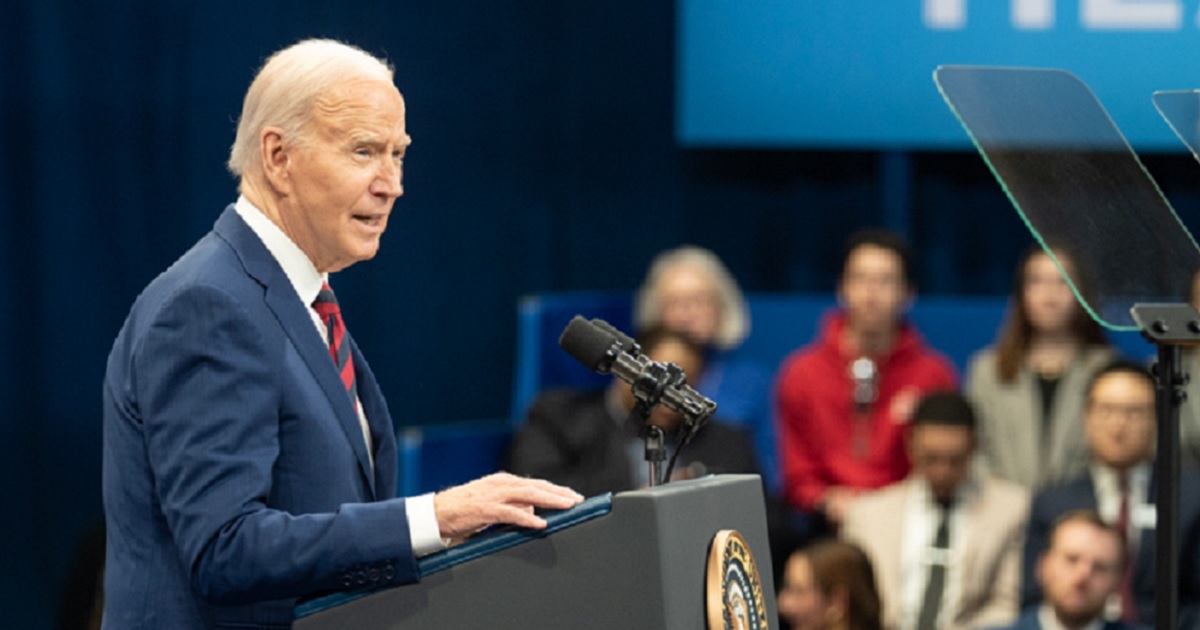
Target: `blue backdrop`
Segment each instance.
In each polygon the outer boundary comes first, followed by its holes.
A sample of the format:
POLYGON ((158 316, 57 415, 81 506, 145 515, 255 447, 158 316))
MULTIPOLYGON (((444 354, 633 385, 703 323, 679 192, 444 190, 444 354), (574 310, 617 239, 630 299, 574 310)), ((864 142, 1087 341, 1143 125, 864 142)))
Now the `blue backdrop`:
MULTIPOLYGON (((410 131, 415 141, 406 163, 406 187, 379 256, 334 278, 349 327, 364 347, 399 423, 420 424, 507 416, 512 375, 516 301, 521 294, 572 289, 622 290, 635 286, 655 251, 691 241, 715 249, 749 291, 831 291, 843 240, 856 227, 884 223, 908 233, 920 254, 921 290, 946 295, 1007 292, 1013 259, 1031 240, 981 160, 973 153, 882 154, 873 147, 853 152, 682 149, 674 143, 675 9, 670 3, 637 0, 446 2, 267 0, 240 2, 9 0, 0 27, 0 315, 0 506, 0 605, 7 628, 50 628, 76 538, 100 518, 100 387, 107 350, 137 292, 209 228, 236 188, 223 166, 243 92, 264 56, 305 36, 337 36, 389 57, 408 102, 410 131)), ((1185 155, 1152 156, 1149 165, 1188 222, 1200 212, 1199 168, 1185 155)))
POLYGON ((1154 90, 1200 88, 1200 25, 1197 0, 895 0, 887 2, 827 2, 763 0, 680 0, 678 137, 690 146, 731 146, 969 148, 968 138, 935 91, 931 73, 940 64, 1048 67, 1071 70, 1091 86, 1119 126, 1139 149, 1176 149, 1178 142, 1151 105, 1154 90))

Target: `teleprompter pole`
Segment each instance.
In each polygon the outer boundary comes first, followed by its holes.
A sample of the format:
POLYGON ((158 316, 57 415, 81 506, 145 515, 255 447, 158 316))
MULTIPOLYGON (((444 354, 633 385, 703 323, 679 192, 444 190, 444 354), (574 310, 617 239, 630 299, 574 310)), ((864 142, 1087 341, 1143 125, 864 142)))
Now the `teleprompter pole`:
POLYGON ((1186 398, 1185 386, 1190 378, 1182 369, 1181 346, 1200 344, 1200 314, 1188 304, 1137 304, 1131 310, 1145 337, 1157 346, 1157 362, 1154 369, 1156 388, 1157 452, 1155 466, 1156 492, 1156 512, 1155 541, 1156 557, 1154 626, 1158 630, 1175 630, 1177 626, 1179 581, 1179 493, 1180 457, 1179 444, 1181 407, 1186 398))

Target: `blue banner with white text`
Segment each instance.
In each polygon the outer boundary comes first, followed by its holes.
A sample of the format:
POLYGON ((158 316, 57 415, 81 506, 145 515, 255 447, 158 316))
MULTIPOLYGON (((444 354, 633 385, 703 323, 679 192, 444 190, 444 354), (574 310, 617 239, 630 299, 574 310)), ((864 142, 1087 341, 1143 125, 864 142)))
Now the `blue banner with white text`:
POLYGON ((697 147, 969 149, 970 140, 942 101, 931 77, 937 65, 956 64, 1061 68, 1074 73, 1089 85, 1136 149, 1155 151, 1184 149, 1151 105, 1153 91, 1200 88, 1200 0, 678 0, 676 136, 682 146, 697 147))

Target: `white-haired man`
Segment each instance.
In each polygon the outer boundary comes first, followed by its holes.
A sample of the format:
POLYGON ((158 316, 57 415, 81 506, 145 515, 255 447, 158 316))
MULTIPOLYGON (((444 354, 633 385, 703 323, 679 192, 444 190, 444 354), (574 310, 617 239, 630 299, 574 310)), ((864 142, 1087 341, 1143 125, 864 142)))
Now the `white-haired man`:
POLYGON ((397 499, 397 454, 392 421, 371 370, 347 332, 327 275, 374 256, 401 186, 403 157, 410 140, 405 128, 405 105, 387 64, 356 48, 326 40, 307 40, 274 54, 258 73, 246 96, 228 166, 240 179, 240 198, 219 217, 213 230, 145 289, 133 307, 109 357, 104 389, 104 498, 108 529, 105 628, 290 627, 296 597, 315 592, 416 581, 416 556, 443 548, 444 542, 494 523, 544 527, 532 508, 568 508, 582 499, 574 491, 541 481, 497 474, 435 495, 397 499))

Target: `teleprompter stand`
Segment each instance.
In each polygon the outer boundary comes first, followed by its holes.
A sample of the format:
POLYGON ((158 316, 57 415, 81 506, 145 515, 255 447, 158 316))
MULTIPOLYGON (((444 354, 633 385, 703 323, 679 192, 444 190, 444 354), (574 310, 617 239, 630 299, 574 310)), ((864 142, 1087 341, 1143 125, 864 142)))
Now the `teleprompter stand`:
MULTIPOLYGON (((1154 372, 1157 385, 1156 414, 1158 432, 1155 471, 1158 482, 1156 542, 1156 584, 1179 584, 1179 503, 1180 453, 1179 449, 1180 425, 1180 412, 1187 395, 1183 388, 1190 381, 1190 375, 1182 371, 1181 346, 1194 346, 1200 344, 1200 312, 1188 304, 1137 304, 1132 309, 1133 317, 1141 327, 1144 336, 1157 346, 1157 361, 1154 372)), ((1178 614, 1178 588, 1159 588, 1156 593, 1155 628, 1175 628, 1178 614)))
MULTIPOLYGON (((1157 346, 1156 385, 1157 455, 1156 464, 1155 600, 1154 621, 1157 630, 1176 630, 1179 610, 1180 414, 1188 378, 1182 371, 1181 347, 1200 345, 1200 314, 1194 307, 1193 282, 1200 272, 1200 250, 1119 130, 1087 86, 1067 71, 1049 69, 942 66, 933 73, 937 86, 1037 241, 1058 267, 1083 308, 1101 325, 1113 331, 1137 331, 1157 346)), ((1156 94, 1155 105, 1175 130, 1197 130, 1200 99, 1194 94, 1183 93, 1162 99, 1156 94)), ((1190 134, 1176 134, 1189 144, 1190 134)))

